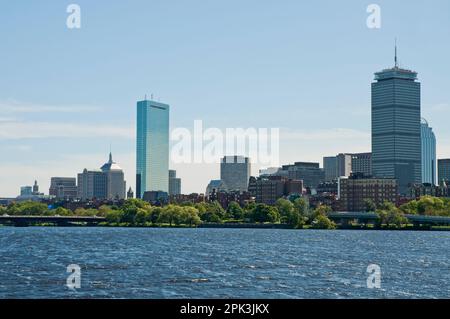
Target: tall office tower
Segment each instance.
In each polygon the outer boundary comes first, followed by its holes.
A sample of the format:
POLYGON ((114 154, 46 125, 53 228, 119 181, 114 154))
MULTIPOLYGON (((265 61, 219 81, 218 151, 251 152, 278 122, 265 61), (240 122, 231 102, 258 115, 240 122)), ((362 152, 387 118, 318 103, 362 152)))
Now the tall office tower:
POLYGON ((90 170, 84 169, 83 172, 78 174, 78 198, 82 200, 90 200, 95 199, 102 200, 107 198, 107 175, 100 170, 90 170))
POLYGON ((327 157, 323 157, 323 166, 325 174, 325 181, 332 181, 337 179, 338 178, 337 167, 337 157, 335 156, 331 156, 327 157))
POLYGON ((229 191, 236 191, 243 192, 247 191, 251 170, 251 166, 249 158, 241 156, 226 156, 221 160, 220 173, 221 179, 226 185, 229 191))
POLYGON ((126 183, 124 179, 124 173, 121 167, 117 163, 113 161, 111 152, 109 155, 109 161, 102 166, 101 170, 107 177, 107 191, 106 198, 110 200, 119 199, 125 199, 126 193, 126 183))
POLYGON ((168 192, 169 188, 169 179, 168 175, 169 167, 169 115, 170 105, 148 100, 144 100, 137 102, 137 135, 136 164, 136 197, 141 199, 146 191, 153 191, 168 192))
POLYGON ((421 159, 422 171, 422 183, 436 185, 436 140, 435 135, 428 123, 425 119, 422 119, 421 128, 421 139, 422 155, 421 159))
POLYGON ((439 159, 438 162, 438 174, 439 184, 443 181, 444 181, 449 184, 450 180, 450 159, 439 159))
POLYGON ((352 173, 357 174, 362 174, 365 176, 372 176, 372 153, 368 152, 370 153, 356 153, 352 154, 352 173))
POLYGON ((176 177, 176 170, 169 170, 169 195, 180 195, 181 193, 181 179, 176 177))
POLYGON ((63 199, 68 200, 77 198, 77 191, 76 178, 66 177, 52 177, 51 179, 49 191, 49 196, 53 196, 57 199, 63 199))
POLYGON ((375 73, 375 80, 372 84, 372 167, 374 176, 380 178, 397 178, 400 194, 407 195, 409 185, 422 182, 421 171, 421 86, 417 79, 417 72, 399 68, 397 61, 397 50, 396 50, 394 67, 375 73))

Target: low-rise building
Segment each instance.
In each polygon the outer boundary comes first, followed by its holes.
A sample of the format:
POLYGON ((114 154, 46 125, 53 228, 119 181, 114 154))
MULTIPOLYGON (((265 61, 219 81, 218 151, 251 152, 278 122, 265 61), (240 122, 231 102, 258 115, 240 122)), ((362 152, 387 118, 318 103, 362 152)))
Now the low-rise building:
POLYGON ((391 202, 396 204, 398 196, 398 187, 396 179, 382 178, 369 178, 361 174, 353 174, 346 178, 339 178, 338 185, 338 192, 339 206, 341 211, 366 211, 367 201, 372 201, 377 207, 386 201, 391 202))

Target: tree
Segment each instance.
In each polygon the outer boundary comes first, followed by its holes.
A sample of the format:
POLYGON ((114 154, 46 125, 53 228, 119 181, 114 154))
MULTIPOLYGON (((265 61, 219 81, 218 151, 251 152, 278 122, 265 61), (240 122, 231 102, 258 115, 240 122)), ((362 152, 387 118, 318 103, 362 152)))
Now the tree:
POLYGON ((320 214, 313 220, 312 224, 312 228, 319 229, 334 229, 336 228, 336 224, 332 221, 325 215, 321 214, 320 214))
POLYGON ((52 209, 52 214, 56 216, 56 215, 61 216, 69 216, 73 215, 72 211, 63 207, 59 207, 53 210, 52 209))
POLYGON ((389 227, 391 225, 395 225, 398 227, 402 227, 400 226, 407 223, 407 219, 404 215, 393 203, 386 201, 377 209, 376 213, 378 214, 380 223, 385 224, 389 227))
POLYGON ((371 199, 366 199, 364 200, 365 210, 367 212, 375 212, 376 210, 376 206, 375 202, 371 199))
POLYGON ((244 216, 244 211, 238 203, 234 201, 232 201, 228 206, 227 211, 227 215, 230 216, 235 219, 242 219, 244 216))
POLYGON ((265 222, 269 222, 274 223, 279 221, 280 220, 280 216, 277 208, 275 207, 269 206, 265 204, 257 204, 253 211, 252 215, 252 219, 254 222, 258 222, 262 223, 265 222))
POLYGON ((182 223, 190 226, 191 227, 194 225, 199 225, 201 222, 201 220, 199 216, 198 215, 198 211, 195 207, 185 206, 187 207, 182 207, 182 223))
POLYGON ((280 198, 282 199, 278 199, 275 205, 280 215, 281 221, 283 223, 285 223, 294 227, 298 227, 300 223, 301 217, 298 210, 296 209, 294 204, 290 201, 285 199, 280 198))

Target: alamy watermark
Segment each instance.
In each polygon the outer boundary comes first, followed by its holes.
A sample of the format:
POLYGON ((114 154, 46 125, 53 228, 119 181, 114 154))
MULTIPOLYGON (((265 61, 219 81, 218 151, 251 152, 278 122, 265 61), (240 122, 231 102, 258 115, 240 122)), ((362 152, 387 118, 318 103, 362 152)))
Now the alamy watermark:
POLYGON ((372 289, 377 288, 375 289, 380 289, 381 287, 381 268, 379 265, 375 264, 370 264, 367 268, 367 272, 369 275, 367 279, 367 288, 372 289))
MULTIPOLYGON (((204 129, 202 120, 195 120, 193 132, 186 128, 177 128, 171 131, 171 137, 172 144, 171 153, 171 161, 176 164, 185 163, 207 164, 218 163, 224 156, 235 155, 245 156, 249 157, 252 163, 276 167, 279 166, 279 147, 280 132, 279 128, 227 128, 223 130, 216 128, 210 128, 204 129)), ((237 160, 241 162, 245 158, 238 157, 237 160)))
POLYGON ((79 5, 77 4, 70 4, 69 6, 68 4, 66 11, 70 15, 67 17, 66 24, 67 28, 72 29, 80 29, 81 27, 81 9, 79 5))
POLYGON ((72 290, 79 289, 81 288, 81 267, 76 264, 72 264, 67 266, 67 270, 66 271, 71 274, 67 277, 66 284, 67 287, 72 290))

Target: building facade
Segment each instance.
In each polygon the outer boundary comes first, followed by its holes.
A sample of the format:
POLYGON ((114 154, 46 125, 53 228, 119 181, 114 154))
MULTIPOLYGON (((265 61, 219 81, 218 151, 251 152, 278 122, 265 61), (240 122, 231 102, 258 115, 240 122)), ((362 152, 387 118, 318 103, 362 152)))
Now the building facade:
POLYGON ((68 177, 52 177, 50 182, 49 195, 53 196, 57 199, 66 200, 72 200, 77 198, 78 189, 77 189, 76 178, 68 177))
POLYGON ((107 176, 107 192, 106 199, 113 200, 121 200, 126 198, 126 183, 124 177, 124 173, 121 167, 114 161, 110 152, 108 162, 101 167, 101 171, 107 176))
POLYGON ((362 175, 352 175, 348 178, 339 178, 338 187, 338 191, 339 207, 341 211, 358 212, 366 211, 366 201, 372 201, 377 207, 386 201, 393 203, 397 203, 397 195, 398 189, 396 179, 378 178, 367 178, 362 175))
POLYGON ((169 168, 169 105, 149 100, 145 100, 137 102, 137 124, 136 159, 136 197, 141 199, 146 191, 156 191, 169 192, 169 178, 168 174, 169 168))
POLYGON ((434 132, 425 119, 422 119, 421 126, 421 149, 422 155, 421 159, 422 171, 422 183, 437 185, 436 176, 436 169, 437 165, 436 158, 436 138, 434 132))
POLYGON ((316 189, 321 182, 325 181, 325 174, 324 170, 320 167, 319 163, 303 162, 297 162, 292 165, 285 165, 278 171, 276 175, 280 176, 285 177, 292 180, 302 180, 305 188, 316 189))
POLYGON ((357 174, 361 173, 362 174, 366 176, 372 176, 372 153, 368 152, 364 153, 357 153, 351 154, 352 156, 352 173, 357 174))
POLYGON ((249 157, 237 156, 226 156, 221 159, 220 172, 220 178, 226 185, 229 191, 236 191, 243 192, 247 191, 248 187, 248 183, 251 172, 251 165, 249 157))
POLYGON ((107 175, 100 170, 90 170, 84 169, 83 172, 78 174, 78 198, 84 201, 89 200, 95 199, 100 200, 107 198, 107 175))
POLYGON ((170 196, 175 195, 180 195, 181 193, 181 179, 176 177, 176 170, 169 170, 169 194, 170 196))
POLYGON ((395 67, 375 73, 375 80, 372 84, 372 164, 373 176, 381 178, 393 178, 397 179, 400 194, 407 194, 409 185, 422 182, 421 151, 421 86, 417 79, 417 72, 399 68, 396 62, 395 67))
POLYGON ((323 158, 323 166, 325 178, 325 181, 330 182, 337 179, 338 175, 337 170, 337 157, 335 156, 328 156, 323 158))
POLYGON ((255 199, 257 203, 263 203, 269 205, 274 205, 278 199, 291 195, 297 194, 302 195, 304 187, 302 180, 294 180, 290 179, 280 176, 266 176, 257 178, 251 177, 249 181, 249 192, 255 199))
POLYGON ((450 181, 450 159, 439 159, 438 162, 438 174, 439 184, 443 181, 444 181, 448 184, 450 181))
POLYGON ((352 154, 347 154, 341 153, 334 157, 324 157, 323 162, 323 166, 325 177, 325 181, 333 181, 342 176, 347 177, 351 175, 352 169, 352 154))

